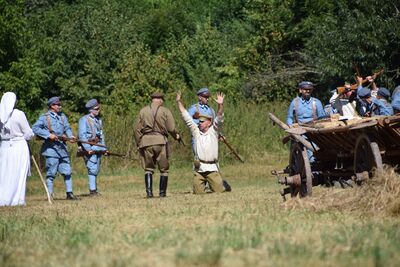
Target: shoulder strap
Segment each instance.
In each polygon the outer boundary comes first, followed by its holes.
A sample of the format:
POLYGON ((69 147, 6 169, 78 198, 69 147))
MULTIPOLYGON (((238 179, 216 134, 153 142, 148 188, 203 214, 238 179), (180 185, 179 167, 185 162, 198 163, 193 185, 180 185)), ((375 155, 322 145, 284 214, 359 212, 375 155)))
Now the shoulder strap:
POLYGON ((48 125, 48 129, 50 133, 54 133, 53 132, 51 125, 50 115, 47 111, 47 113, 45 113, 46 120, 48 125))
POLYGON ((317 120, 316 107, 316 100, 317 99, 313 98, 312 105, 313 119, 315 121, 317 120))
POLYGON ((157 115, 160 107, 160 105, 159 105, 154 113, 152 109, 151 109, 151 105, 150 108, 151 110, 153 114, 153 121, 152 130, 154 131, 155 124, 157 124, 159 126, 156 120, 157 115))
POLYGON ((298 123, 299 119, 298 121, 298 114, 299 102, 299 98, 297 97, 293 100, 295 101, 294 106, 294 110, 293 110, 295 118, 295 122, 298 123))
POLYGON ((88 115, 87 117, 87 121, 90 127, 92 134, 92 138, 95 138, 96 136, 96 132, 94 128, 93 123, 89 117, 88 115))

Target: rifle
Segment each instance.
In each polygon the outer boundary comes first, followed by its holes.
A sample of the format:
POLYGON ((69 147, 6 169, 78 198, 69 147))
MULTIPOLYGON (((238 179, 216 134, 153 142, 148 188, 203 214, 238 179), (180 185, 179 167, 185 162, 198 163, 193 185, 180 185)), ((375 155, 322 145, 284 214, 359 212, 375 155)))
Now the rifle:
POLYGON ((95 141, 91 141, 91 140, 86 141, 78 139, 68 137, 65 135, 61 135, 63 136, 57 136, 59 140, 64 141, 69 141, 69 142, 73 141, 79 143, 88 144, 96 146, 103 147, 105 148, 106 146, 95 141))
MULTIPOLYGON (((344 87, 346 86, 337 87, 337 92, 338 94, 342 94, 346 92, 348 90, 356 90, 358 88, 358 84, 356 83, 357 84, 353 84, 348 88, 344 87)), ((377 72, 373 73, 371 76, 373 80, 375 80, 377 76, 381 75, 384 71, 384 69, 382 68, 377 72)), ((363 83, 367 82, 368 81, 367 79, 363 79, 362 82, 363 83)))
POLYGON ((112 152, 108 151, 93 151, 93 154, 89 154, 89 152, 84 150, 78 150, 76 154, 77 157, 79 157, 91 155, 95 154, 97 155, 114 156, 126 159, 134 160, 128 157, 128 156, 117 153, 112 152))
POLYGON ((219 134, 219 139, 222 140, 222 141, 229 149, 235 156, 237 159, 243 163, 244 163, 244 160, 242 158, 233 148, 226 140, 225 136, 221 134, 219 134))

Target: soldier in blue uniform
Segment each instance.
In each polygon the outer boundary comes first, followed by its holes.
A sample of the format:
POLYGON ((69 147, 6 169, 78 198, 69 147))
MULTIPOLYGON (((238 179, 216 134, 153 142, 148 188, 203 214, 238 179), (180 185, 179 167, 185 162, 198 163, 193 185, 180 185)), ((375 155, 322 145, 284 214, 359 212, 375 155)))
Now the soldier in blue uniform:
POLYGON ((394 114, 396 114, 400 113, 400 86, 397 86, 393 92, 392 95, 392 106, 394 110, 394 114))
POLYGON ((42 154, 46 159, 46 178, 48 189, 50 194, 53 195, 53 181, 57 173, 58 172, 63 175, 66 189, 66 195, 68 200, 74 200, 78 199, 74 196, 72 183, 70 159, 66 144, 67 139, 71 142, 75 142, 76 138, 74 137, 66 116, 61 111, 61 103, 59 97, 51 97, 47 102, 49 109, 45 114, 41 115, 32 128, 33 132, 45 141, 42 146, 42 154))
POLYGON ((375 114, 377 115, 381 115, 390 116, 394 114, 392 105, 388 102, 388 100, 390 96, 390 92, 387 88, 381 87, 379 87, 378 90, 376 98, 381 101, 384 105, 384 107, 377 109, 376 108, 375 114))
POLYGON ((85 106, 88 110, 88 114, 80 118, 79 123, 79 136, 78 134, 80 140, 89 142, 99 145, 94 145, 83 143, 81 145, 82 150, 83 148, 84 159, 88 172, 88 180, 90 196, 99 196, 100 194, 97 190, 97 177, 99 173, 102 155, 106 155, 107 151, 105 144, 105 138, 104 138, 102 121, 99 116, 100 110, 100 105, 96 99, 92 99, 87 102, 85 106))
POLYGON ((191 105, 188 110, 189 115, 193 118, 194 121, 197 125, 199 122, 199 116, 200 114, 210 116, 213 120, 215 117, 215 112, 212 107, 208 106, 208 102, 211 94, 208 88, 205 87, 200 89, 197 93, 198 97, 198 103, 191 105))
POLYGON ((293 125, 295 123, 306 123, 320 119, 326 117, 326 113, 325 112, 321 102, 317 98, 311 97, 314 87, 313 83, 308 81, 301 81, 298 85, 300 95, 293 99, 289 107, 286 121, 289 126, 293 125))
POLYGON ((363 117, 370 117, 376 115, 383 115, 387 116, 393 114, 393 111, 391 107, 390 108, 386 106, 384 102, 380 99, 371 96, 371 92, 370 88, 362 87, 362 77, 357 77, 357 80, 359 85, 357 89, 357 110, 359 114, 363 117))

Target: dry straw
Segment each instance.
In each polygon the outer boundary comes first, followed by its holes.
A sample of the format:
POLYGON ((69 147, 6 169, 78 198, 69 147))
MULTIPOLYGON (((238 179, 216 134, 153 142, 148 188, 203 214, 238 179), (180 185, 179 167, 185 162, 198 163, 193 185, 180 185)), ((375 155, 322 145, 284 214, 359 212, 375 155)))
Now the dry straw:
POLYGON ((363 216, 400 216, 400 175, 392 168, 385 167, 383 171, 374 175, 374 177, 365 182, 362 186, 355 186, 352 188, 343 189, 333 188, 318 188, 314 187, 314 196, 309 198, 299 199, 298 198, 292 199, 282 204, 287 210, 308 209, 315 211, 326 211, 333 210, 360 213, 363 216))

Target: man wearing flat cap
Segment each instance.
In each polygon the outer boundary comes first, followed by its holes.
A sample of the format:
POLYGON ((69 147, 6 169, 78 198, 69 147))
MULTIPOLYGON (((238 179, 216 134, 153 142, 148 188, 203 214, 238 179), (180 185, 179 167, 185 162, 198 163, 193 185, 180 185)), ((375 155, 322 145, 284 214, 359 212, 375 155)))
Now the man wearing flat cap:
POLYGON ((298 84, 299 95, 291 102, 289 107, 286 121, 289 126, 293 125, 295 123, 306 123, 320 119, 326 117, 326 115, 321 102, 317 99, 311 96, 313 91, 314 87, 313 83, 308 81, 303 81, 298 84))
POLYGON ((151 95, 151 104, 141 109, 135 125, 135 138, 136 144, 139 149, 143 167, 145 171, 145 185, 147 198, 153 198, 153 192, 152 188, 154 171, 157 165, 160 172, 160 176, 159 193, 160 197, 166 197, 167 186, 168 184, 169 160, 168 135, 170 135, 176 140, 180 141, 180 136, 176 131, 174 118, 170 110, 163 106, 164 100, 164 96, 161 92, 156 92, 151 95))
MULTIPOLYGON (((383 101, 379 98, 372 97, 370 89, 362 86, 363 77, 357 77, 357 81, 358 85, 357 92, 358 99, 357 100, 357 110, 359 114, 363 117, 370 117, 376 115, 387 116, 393 114, 393 110, 391 107, 387 107, 383 101)), ((385 90, 381 90, 381 94, 385 94, 385 90)), ((379 89, 378 92, 379 94, 379 89)))
POLYGON ((47 103, 49 109, 45 114, 41 115, 34 125, 32 127, 33 132, 38 136, 44 140, 41 151, 43 156, 46 158, 46 180, 49 193, 53 196, 54 192, 53 185, 53 181, 57 173, 58 172, 63 175, 66 189, 66 196, 67 200, 75 200, 77 199, 73 193, 73 189, 71 171, 71 167, 69 155, 67 148, 66 141, 75 142, 76 138, 74 137, 66 115, 61 112, 61 102, 59 97, 55 96, 50 98, 47 103))
POLYGON ((208 114, 200 114, 198 118, 199 123, 196 123, 192 117, 185 108, 181 100, 181 92, 178 92, 176 98, 177 103, 183 119, 191 132, 194 143, 194 151, 196 159, 194 163, 194 169, 193 190, 194 194, 202 194, 206 193, 206 183, 208 183, 210 188, 213 192, 220 192, 231 191, 229 184, 225 181, 223 181, 220 173, 218 159, 218 136, 223 124, 223 111, 224 95, 218 92, 216 101, 218 105, 218 111, 214 119, 208 114))
POLYGON ((79 123, 79 139, 89 143, 85 143, 79 144, 84 153, 83 154, 84 159, 88 172, 89 196, 98 196, 101 194, 98 192, 97 181, 97 177, 99 173, 102 155, 107 153, 107 149, 105 143, 105 139, 103 131, 103 125, 102 121, 100 117, 100 111, 101 107, 97 99, 92 99, 87 102, 85 106, 88 111, 88 114, 80 118, 79 123))

